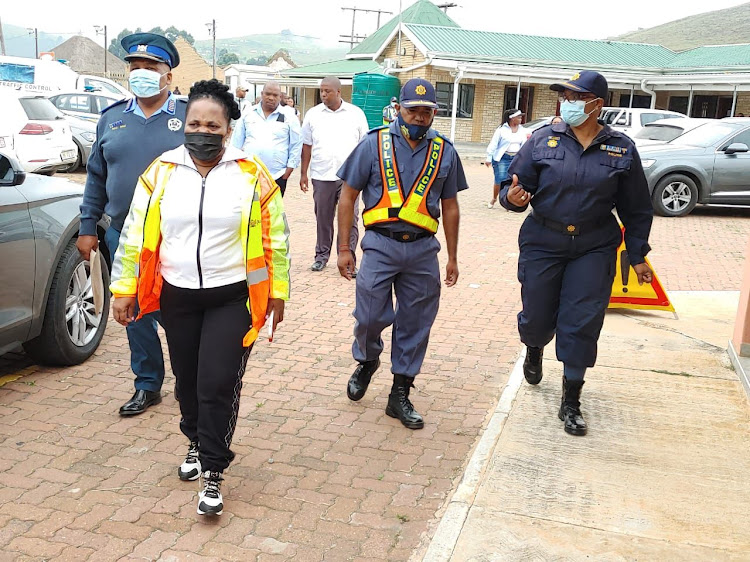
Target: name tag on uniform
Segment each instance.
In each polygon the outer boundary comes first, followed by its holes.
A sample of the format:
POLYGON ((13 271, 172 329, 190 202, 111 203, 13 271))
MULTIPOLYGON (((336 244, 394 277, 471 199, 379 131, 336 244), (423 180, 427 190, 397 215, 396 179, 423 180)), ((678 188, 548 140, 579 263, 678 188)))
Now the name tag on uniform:
POLYGON ((623 157, 627 152, 629 148, 610 145, 606 145, 602 144, 599 148, 603 151, 606 151, 609 156, 618 157, 623 157))
POLYGON ((116 130, 127 127, 126 126, 121 119, 110 124, 109 123, 109 128, 112 130, 116 130))

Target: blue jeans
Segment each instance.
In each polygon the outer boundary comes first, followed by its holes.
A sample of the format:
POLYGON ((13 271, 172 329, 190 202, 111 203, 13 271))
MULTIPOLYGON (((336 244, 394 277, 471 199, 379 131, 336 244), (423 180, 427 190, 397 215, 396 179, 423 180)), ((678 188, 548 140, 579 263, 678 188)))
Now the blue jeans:
MULTIPOLYGON (((130 323, 126 328, 131 354, 131 368, 135 375, 135 389, 156 392, 160 391, 164 379, 165 369, 161 343, 157 332, 158 326, 161 322, 160 310, 146 315, 136 322, 130 323)), ((120 232, 110 227, 105 233, 105 241, 113 263, 120 237, 120 232)), ((138 314, 136 304, 136 315, 138 314)))
POLYGON ((503 180, 507 179, 508 175, 508 171, 511 163, 514 157, 507 154, 504 154, 499 161, 492 160, 492 165, 494 173, 494 185, 501 185, 503 180))

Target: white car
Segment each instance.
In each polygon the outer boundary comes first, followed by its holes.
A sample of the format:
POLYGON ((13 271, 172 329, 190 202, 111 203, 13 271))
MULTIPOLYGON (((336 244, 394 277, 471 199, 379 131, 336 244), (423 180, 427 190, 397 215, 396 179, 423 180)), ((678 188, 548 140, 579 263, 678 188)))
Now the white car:
POLYGON ((609 125, 617 130, 626 134, 632 138, 647 124, 661 119, 684 118, 688 116, 677 112, 666 110, 635 108, 604 107, 600 114, 600 120, 609 125))
POLYGON ((124 97, 107 93, 95 92, 97 93, 81 92, 67 92, 54 95, 49 98, 56 107, 62 112, 67 115, 97 123, 102 111, 124 97))
POLYGON ((78 148, 73 139, 71 128, 62 113, 44 96, 20 92, 3 88, 0 92, 0 122, 5 130, 9 131, 12 136, 13 148, 25 171, 51 175, 59 169, 70 166, 78 158, 78 148))
POLYGON ((665 144, 670 142, 686 132, 710 122, 715 122, 716 119, 679 117, 678 118, 662 119, 648 123, 632 137, 638 148, 652 145, 665 144))

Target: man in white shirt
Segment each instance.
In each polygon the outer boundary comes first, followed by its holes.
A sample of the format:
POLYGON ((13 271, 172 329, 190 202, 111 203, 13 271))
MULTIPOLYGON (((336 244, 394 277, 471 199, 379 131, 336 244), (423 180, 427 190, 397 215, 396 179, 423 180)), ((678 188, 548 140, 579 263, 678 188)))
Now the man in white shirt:
MULTIPOLYGON (((317 238, 315 252, 315 260, 311 267, 312 271, 321 272, 329 260, 334 237, 334 217, 343 182, 335 174, 354 148, 367 133, 369 129, 366 117, 361 109, 341 99, 341 84, 337 77, 326 77, 321 81, 320 92, 322 103, 307 111, 302 128, 302 158, 300 186, 303 192, 307 193, 309 180, 312 180, 317 228, 317 238)), ((358 204, 355 204, 353 221, 347 249, 354 255, 359 236, 358 227, 358 204)))
POLYGON ((236 122, 231 142, 232 146, 243 150, 246 154, 258 156, 268 168, 280 189, 283 197, 289 176, 300 163, 302 144, 301 132, 298 119, 284 107, 280 105, 281 91, 277 82, 269 81, 264 85, 260 103, 243 112, 241 119, 236 122))

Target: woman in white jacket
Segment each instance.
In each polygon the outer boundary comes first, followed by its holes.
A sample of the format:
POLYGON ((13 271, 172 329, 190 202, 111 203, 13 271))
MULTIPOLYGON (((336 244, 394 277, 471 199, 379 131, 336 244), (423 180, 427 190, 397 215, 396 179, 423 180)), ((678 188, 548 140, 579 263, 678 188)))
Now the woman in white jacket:
POLYGON ((494 174, 493 197, 487 207, 493 208, 498 197, 502 181, 507 178, 508 170, 513 159, 530 134, 528 130, 521 125, 524 113, 517 109, 509 109, 504 112, 502 124, 496 130, 487 148, 486 167, 492 165, 494 174))

